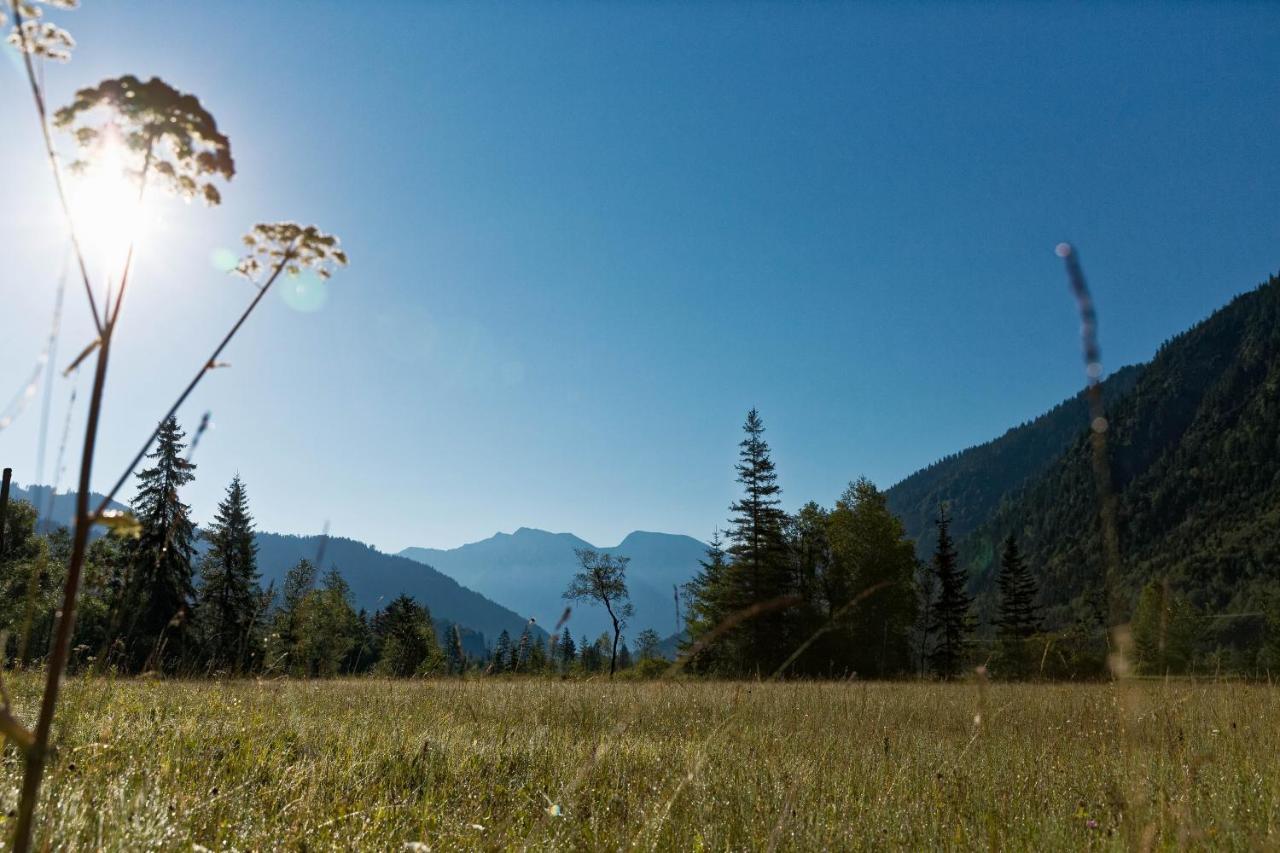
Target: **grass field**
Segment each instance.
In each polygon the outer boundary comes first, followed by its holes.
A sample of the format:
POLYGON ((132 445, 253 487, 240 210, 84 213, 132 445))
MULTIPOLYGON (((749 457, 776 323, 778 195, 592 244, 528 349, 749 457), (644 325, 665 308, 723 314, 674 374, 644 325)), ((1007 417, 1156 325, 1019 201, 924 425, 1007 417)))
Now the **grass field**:
MULTIPOLYGON (((470 681, 162 682, 71 680, 38 835, 65 849, 405 849, 508 848, 692 850, 914 848, 1274 848, 1280 844, 1280 689, 1234 684, 1127 682, 1117 685, 634 683, 476 680, 470 681)), ((4 810, 14 808, 21 766, 11 747, 4 760, 4 810)), ((35 696, 35 678, 10 678, 16 706, 29 718, 35 696)))

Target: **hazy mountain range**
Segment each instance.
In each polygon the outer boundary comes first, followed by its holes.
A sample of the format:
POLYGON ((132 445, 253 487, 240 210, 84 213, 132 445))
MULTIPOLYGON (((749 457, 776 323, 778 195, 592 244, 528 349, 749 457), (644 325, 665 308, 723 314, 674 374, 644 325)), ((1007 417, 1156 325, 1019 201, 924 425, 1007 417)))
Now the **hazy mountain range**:
MULTIPOLYGON (((540 625, 553 628, 567 605, 561 596, 578 566, 574 551, 585 548, 630 558, 627 579, 635 614, 626 635, 632 637, 649 627, 665 637, 677 632, 674 586, 683 584, 695 574, 707 545, 689 536, 639 531, 630 534, 614 547, 598 547, 570 533, 556 533, 521 527, 512 534, 498 533, 488 539, 447 550, 413 547, 404 549, 399 555, 432 566, 484 595, 534 616, 540 625)), ((610 626, 604 607, 574 604, 570 627, 576 638, 585 633, 592 639, 610 626)))

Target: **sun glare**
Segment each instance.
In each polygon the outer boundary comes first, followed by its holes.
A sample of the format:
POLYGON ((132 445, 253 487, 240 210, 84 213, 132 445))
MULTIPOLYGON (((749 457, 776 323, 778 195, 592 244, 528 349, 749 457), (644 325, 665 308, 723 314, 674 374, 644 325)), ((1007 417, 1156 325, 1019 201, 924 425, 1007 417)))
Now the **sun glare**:
POLYGON ((116 277, 130 245, 143 239, 147 219, 146 200, 139 200, 137 184, 129 178, 128 159, 122 146, 117 141, 108 141, 96 149, 83 171, 71 185, 70 201, 77 233, 88 262, 99 266, 110 277, 116 277))

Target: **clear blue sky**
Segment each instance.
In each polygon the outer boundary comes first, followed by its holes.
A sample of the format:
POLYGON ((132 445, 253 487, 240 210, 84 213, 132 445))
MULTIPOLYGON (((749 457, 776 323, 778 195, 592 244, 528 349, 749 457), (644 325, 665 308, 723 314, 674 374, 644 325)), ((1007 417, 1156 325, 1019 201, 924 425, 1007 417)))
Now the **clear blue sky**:
MULTIPOLYGON (((1053 245, 1066 238, 1078 244, 1100 307, 1107 365, 1147 359, 1160 343, 1280 266, 1280 5, 1225 6, 746 4, 188 3, 85 1, 83 10, 55 15, 81 42, 72 64, 47 69, 51 100, 62 104, 76 87, 124 73, 155 74, 199 96, 231 137, 239 173, 218 210, 167 206, 165 233, 146 248, 114 358, 95 488, 105 488, 251 293, 213 270, 206 258, 259 219, 309 220, 341 236, 354 263, 331 282, 323 309, 305 314, 272 297, 183 412, 186 426, 213 410, 188 498, 202 521, 235 471, 244 475, 261 528, 293 533, 331 529, 393 550, 409 545, 451 546, 523 525, 570 531, 607 546, 634 528, 710 535, 735 493, 732 468, 744 412, 761 408, 789 507, 812 498, 829 504, 849 479, 865 473, 884 487, 946 453, 989 438, 1071 394, 1081 386, 1078 327, 1053 245)), ((0 397, 19 388, 46 334, 62 247, 26 87, 10 57, 0 65, 0 161, 6 164, 0 208, 0 397)), ((0 453, 24 483, 33 477, 39 411, 34 407, 0 437, 0 453)), ((61 364, 90 338, 81 294, 71 290, 61 364)), ((70 386, 62 380, 56 388, 51 463, 70 386)))

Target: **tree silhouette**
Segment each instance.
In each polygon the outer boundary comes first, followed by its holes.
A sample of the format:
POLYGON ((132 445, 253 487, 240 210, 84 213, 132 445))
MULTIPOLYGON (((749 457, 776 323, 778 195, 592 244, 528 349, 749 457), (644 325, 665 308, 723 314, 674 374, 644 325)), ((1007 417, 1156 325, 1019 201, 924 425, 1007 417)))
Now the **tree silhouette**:
POLYGON ((596 552, 592 549, 574 549, 581 569, 576 573, 564 595, 565 600, 596 602, 604 606, 611 620, 613 633, 610 657, 610 678, 615 674, 618 660, 618 647, 621 634, 633 612, 626 583, 625 573, 629 558, 596 552))

